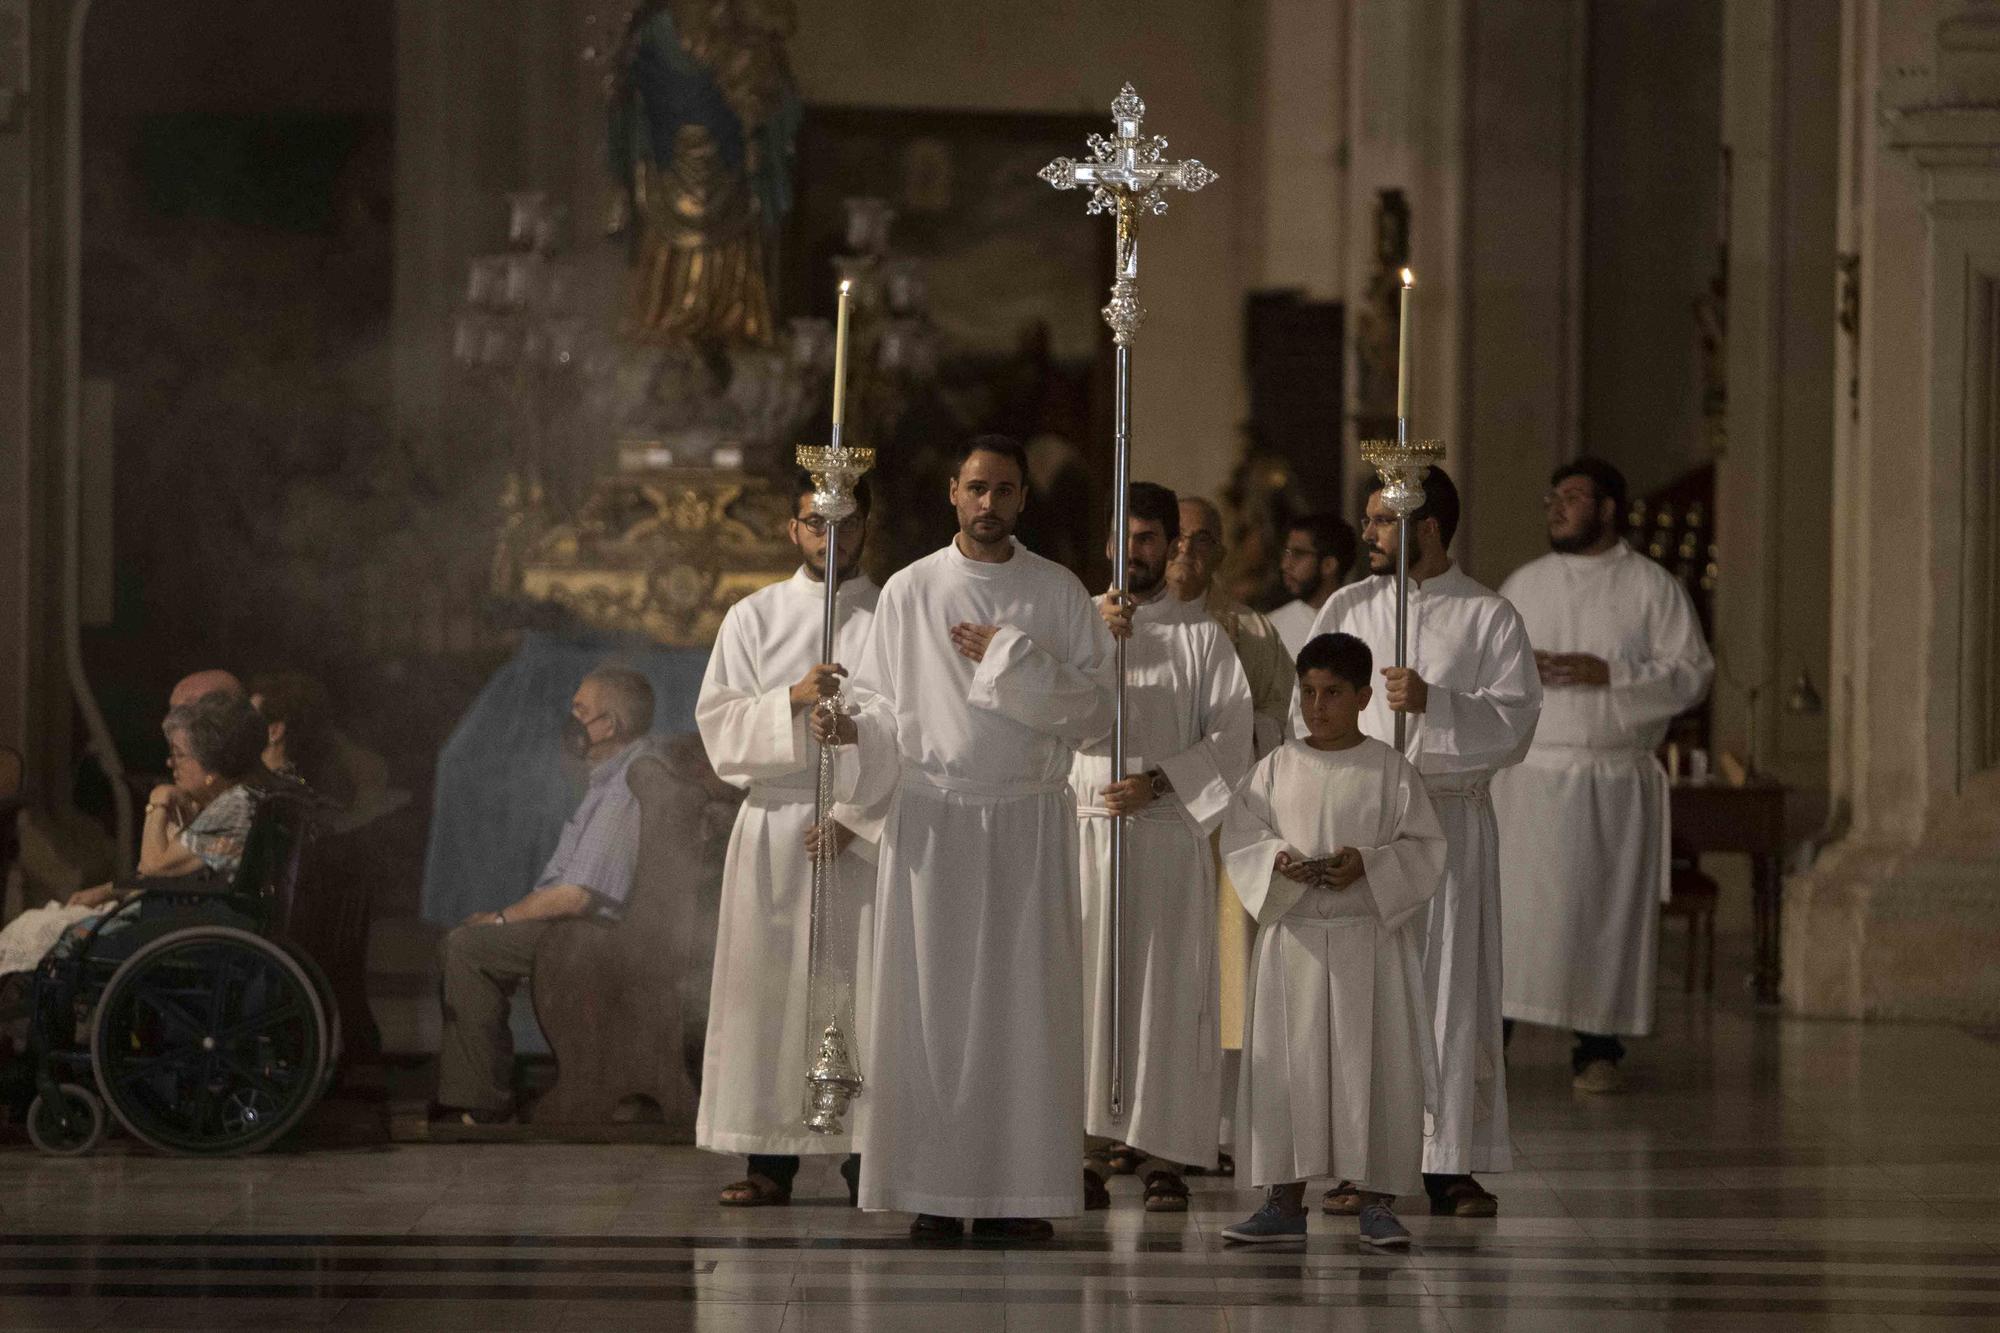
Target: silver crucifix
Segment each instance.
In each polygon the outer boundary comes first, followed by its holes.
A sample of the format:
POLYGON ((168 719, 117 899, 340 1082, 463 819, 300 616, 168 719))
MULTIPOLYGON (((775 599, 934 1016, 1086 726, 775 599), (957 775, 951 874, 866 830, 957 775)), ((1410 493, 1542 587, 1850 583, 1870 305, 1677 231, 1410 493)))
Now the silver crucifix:
MULTIPOLYGON (((1130 465, 1130 348, 1146 312, 1138 299, 1137 219, 1141 213, 1161 214, 1167 209, 1167 189, 1199 190, 1216 179, 1216 174, 1197 160, 1166 162, 1167 140, 1140 132, 1146 106, 1128 82, 1111 105, 1116 133, 1110 137, 1094 133, 1087 139, 1094 156, 1087 162, 1058 157, 1038 174, 1058 190, 1091 189, 1087 213, 1114 212, 1116 223, 1116 256, 1110 300, 1102 312, 1115 343, 1115 404, 1113 550, 1113 585, 1120 593, 1126 591, 1130 465)), ((1125 820, 1115 816, 1110 859, 1111 1016, 1109 1111, 1114 1119, 1123 1117, 1122 1054, 1122 901, 1125 861, 1125 820)), ((1116 644, 1117 680, 1111 763, 1112 781, 1126 778, 1125 642, 1116 644)))
POLYGON ((1038 174, 1058 190, 1091 189, 1087 213, 1116 212, 1117 250, 1111 299, 1102 312, 1120 350, 1128 346, 1134 338, 1145 313, 1137 298, 1138 259, 1135 223, 1139 213, 1161 214, 1167 209, 1166 189, 1197 191, 1214 181, 1217 175, 1198 160, 1163 161, 1169 143, 1164 137, 1140 133, 1146 106, 1128 82, 1111 106, 1116 132, 1111 138, 1094 132, 1087 141, 1095 156, 1088 162, 1059 157, 1038 174))

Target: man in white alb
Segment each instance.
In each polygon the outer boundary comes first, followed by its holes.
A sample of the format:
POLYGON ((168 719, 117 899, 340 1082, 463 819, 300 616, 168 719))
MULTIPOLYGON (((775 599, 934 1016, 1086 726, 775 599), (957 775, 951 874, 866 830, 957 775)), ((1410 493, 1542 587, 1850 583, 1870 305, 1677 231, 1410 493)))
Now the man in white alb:
POLYGON ((1280 553, 1279 573, 1284 587, 1294 599, 1271 612, 1268 618, 1282 639, 1287 653, 1294 661, 1310 636, 1312 626, 1325 602, 1345 582, 1358 554, 1357 537, 1352 527, 1335 513, 1315 513, 1300 517, 1287 525, 1280 553))
POLYGON ((949 489, 960 527, 953 542, 888 579, 855 684, 861 712, 815 730, 862 747, 862 804, 888 800, 879 850, 873 994, 860 1030, 865 1090, 855 1103, 861 1206, 915 1212, 911 1235, 922 1242, 956 1239, 970 1216, 975 1236, 1035 1240, 1053 1234, 1047 1218, 1083 1210, 1078 1152, 1085 1136, 1077 816, 1068 781, 1074 749, 1104 734, 1111 725, 1111 638, 1088 592, 1072 573, 1016 544, 1011 535, 1026 496, 1025 453, 1011 438, 981 435, 967 445, 949 489))
POLYGON ((1709 687, 1714 665, 1688 594, 1666 570, 1633 550, 1620 536, 1627 497, 1624 476, 1603 460, 1583 458, 1555 470, 1544 501, 1551 551, 1513 573, 1501 590, 1523 617, 1546 692, 1542 719, 1525 762, 1497 777, 1492 791, 1501 834, 1505 1018, 1572 1030, 1574 1083, 1579 1091, 1604 1094, 1622 1089, 1622 1038, 1652 1031, 1659 911, 1669 876, 1669 811, 1665 770, 1654 755, 1672 718, 1699 703, 1709 687))
MULTIPOLYGON (((1293 660, 1271 620, 1230 595, 1219 577, 1227 553, 1220 511, 1210 499, 1184 494, 1180 498, 1180 536, 1168 565, 1167 582, 1174 596, 1203 606, 1224 632, 1236 652, 1252 693, 1256 729, 1255 750, 1259 758, 1283 742, 1296 684, 1293 660)), ((1242 910, 1230 892, 1230 910, 1242 910)), ((1249 938, 1245 933, 1238 942, 1247 951, 1249 938)))
MULTIPOLYGON (((849 1152, 848 1136, 815 1134, 804 1127, 804 1077, 813 1028, 807 989, 818 750, 808 737, 808 715, 821 698, 837 693, 842 666, 821 661, 827 523, 811 511, 811 477, 799 474, 787 532, 803 558, 798 572, 737 602, 725 615, 697 700, 696 721, 715 772, 749 793, 738 812, 725 863, 696 1135, 698 1147, 749 1156, 747 1177, 724 1188, 718 1201, 729 1207, 788 1204, 801 1155, 849 1152)), ((851 833, 856 813, 836 808, 837 884, 824 919, 852 979, 856 1006, 865 1003, 872 939, 873 845, 851 833)), ((836 658, 858 663, 880 591, 861 572, 869 494, 864 480, 856 490, 857 511, 839 524, 841 580, 836 595, 836 658)), ((842 1168, 852 1196, 859 1172, 851 1155, 842 1168)))
MULTIPOLYGON (((1363 732, 1393 744, 1396 715, 1407 718, 1406 756, 1416 765, 1447 838, 1444 883, 1428 908, 1424 969, 1436 1037, 1439 1086, 1433 1125, 1424 1149, 1425 1184, 1434 1213, 1467 1217, 1495 1216, 1498 1202, 1472 1176, 1511 1168, 1503 1056, 1498 835, 1488 787, 1495 772, 1521 761, 1534 735, 1543 692, 1521 618, 1506 601, 1465 575, 1448 555, 1459 517, 1459 497, 1451 476, 1437 466, 1424 482, 1426 502, 1409 520, 1408 668, 1381 665, 1396 661, 1398 523, 1377 487, 1368 498, 1362 535, 1372 577, 1336 592, 1321 611, 1312 633, 1350 632, 1370 646, 1382 683, 1362 715, 1363 732)), ((1349 1182, 1341 1182, 1325 1197, 1328 1212, 1358 1212, 1363 1200, 1349 1182)))
POLYGON ((1144 481, 1129 487, 1127 597, 1107 593, 1098 605, 1113 636, 1126 640, 1126 774, 1113 782, 1109 736, 1077 753, 1070 775, 1080 818, 1089 1130, 1100 1152, 1085 1158, 1085 1206, 1108 1207, 1106 1142, 1157 1165, 1144 1176, 1144 1206, 1148 1212, 1186 1212, 1189 1198, 1181 1167, 1213 1168, 1216 1161, 1216 1108, 1222 1089, 1214 866, 1207 840, 1251 761, 1252 712, 1249 687, 1228 637, 1200 605, 1175 598, 1165 583, 1166 562, 1179 534, 1180 507, 1172 490, 1144 481), (1109 860, 1114 815, 1125 815, 1126 852, 1119 1001, 1123 1113, 1114 1117, 1110 1102, 1112 1006, 1109 860))
MULTIPOLYGON (((1180 498, 1180 536, 1168 566, 1167 583, 1174 596, 1205 608, 1223 631, 1235 651, 1251 692, 1253 715, 1253 758, 1261 758, 1283 743, 1296 682, 1293 658, 1269 619, 1232 596, 1218 577, 1228 553, 1221 513, 1212 500, 1184 494, 1180 498)), ((1246 978, 1255 926, 1217 860, 1216 930, 1219 963, 1220 1033, 1223 1046, 1222 1102, 1218 1110, 1218 1134, 1225 1150, 1234 1142, 1235 1089, 1241 1064, 1246 978)), ((1115 1170, 1129 1175, 1142 1164, 1132 1154, 1114 1151, 1109 1161, 1115 1170)), ((1221 1174, 1232 1173, 1234 1162, 1225 1151, 1218 1157, 1221 1174)))

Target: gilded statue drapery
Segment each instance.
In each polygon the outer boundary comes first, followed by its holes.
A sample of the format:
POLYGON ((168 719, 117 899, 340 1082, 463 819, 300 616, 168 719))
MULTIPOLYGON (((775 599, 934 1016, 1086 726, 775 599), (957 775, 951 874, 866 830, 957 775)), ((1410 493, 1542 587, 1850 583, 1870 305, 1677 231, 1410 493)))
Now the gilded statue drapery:
POLYGON ((789 0, 650 0, 634 13, 612 78, 608 143, 613 173, 621 188, 614 226, 632 232, 633 263, 624 328, 627 336, 646 341, 689 340, 729 344, 768 344, 775 332, 769 273, 776 232, 792 205, 791 170, 801 107, 783 47, 796 19, 789 0))

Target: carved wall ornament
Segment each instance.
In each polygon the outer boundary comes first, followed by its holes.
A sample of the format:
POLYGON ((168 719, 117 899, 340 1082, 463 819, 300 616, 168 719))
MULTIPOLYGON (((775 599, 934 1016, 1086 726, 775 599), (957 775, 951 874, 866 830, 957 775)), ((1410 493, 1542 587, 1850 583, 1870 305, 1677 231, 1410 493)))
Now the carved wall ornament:
POLYGON ((750 592, 789 576, 797 566, 797 551, 781 537, 789 499, 760 478, 716 468, 676 468, 601 477, 573 520, 557 521, 538 488, 511 483, 502 498, 503 532, 495 572, 497 594, 557 606, 593 629, 643 636, 672 647, 710 647, 728 608, 750 592))

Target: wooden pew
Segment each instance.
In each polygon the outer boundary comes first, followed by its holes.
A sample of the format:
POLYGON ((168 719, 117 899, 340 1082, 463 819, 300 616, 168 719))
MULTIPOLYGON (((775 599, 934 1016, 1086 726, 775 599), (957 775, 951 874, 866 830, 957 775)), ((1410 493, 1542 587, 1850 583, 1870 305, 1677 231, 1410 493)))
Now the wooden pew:
POLYGON ((548 932, 537 952, 530 988, 537 1018, 557 1061, 557 1080, 529 1112, 534 1126, 607 1126, 630 1116, 632 1098, 644 1098, 658 1113, 660 1135, 671 1141, 691 1141, 697 1105, 696 1078, 705 1025, 724 853, 740 792, 714 776, 697 736, 689 734, 633 761, 627 779, 642 808, 639 869, 623 916, 615 922, 581 919, 562 922, 548 932))

